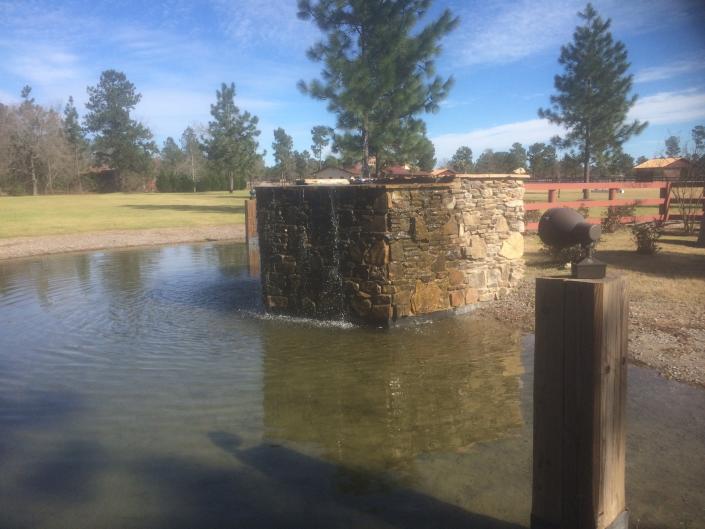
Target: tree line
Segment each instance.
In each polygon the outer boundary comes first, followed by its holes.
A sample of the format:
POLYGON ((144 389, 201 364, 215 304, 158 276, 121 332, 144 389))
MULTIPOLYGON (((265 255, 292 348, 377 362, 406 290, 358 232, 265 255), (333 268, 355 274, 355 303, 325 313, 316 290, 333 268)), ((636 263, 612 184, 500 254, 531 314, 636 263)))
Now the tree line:
MULTIPOLYGON (((325 165, 362 165, 362 176, 380 176, 388 165, 405 164, 427 171, 436 165, 434 146, 427 136, 422 114, 435 113, 452 88, 454 78, 437 74, 435 65, 443 38, 457 27, 459 19, 446 9, 432 17, 432 0, 348 0, 344 2, 298 0, 298 16, 315 24, 323 35, 307 52, 309 59, 322 65, 319 78, 297 83, 301 92, 324 102, 335 117, 335 126, 317 125, 311 131, 311 150, 294 151, 292 137, 282 128, 275 129, 272 149, 275 166, 266 168, 257 117, 235 105, 235 85, 223 83, 216 93, 209 124, 189 126, 177 141, 170 136, 159 150, 148 128, 131 117, 141 97, 124 73, 109 69, 101 74, 98 84, 88 88, 87 112, 81 124, 71 98, 64 110, 43 108, 31 98, 31 88, 24 88, 20 105, 0 105, 0 191, 16 193, 46 193, 111 187, 118 190, 146 189, 153 180, 161 191, 188 191, 243 188, 252 179, 290 180, 308 175, 325 165), (331 152, 323 159, 327 146, 331 152)), ((549 108, 538 109, 539 116, 565 128, 566 134, 526 147, 516 143, 507 151, 484 150, 474 161, 469 146, 460 147, 448 164, 461 172, 508 172, 524 166, 532 175, 589 181, 593 174, 628 174, 636 161, 621 148, 628 139, 642 132, 648 124, 626 118, 635 101, 626 47, 610 34, 611 21, 602 19, 590 3, 586 5, 570 42, 562 46, 558 61, 564 70, 555 79, 549 108)), ((667 152, 678 152, 675 144, 667 152)))

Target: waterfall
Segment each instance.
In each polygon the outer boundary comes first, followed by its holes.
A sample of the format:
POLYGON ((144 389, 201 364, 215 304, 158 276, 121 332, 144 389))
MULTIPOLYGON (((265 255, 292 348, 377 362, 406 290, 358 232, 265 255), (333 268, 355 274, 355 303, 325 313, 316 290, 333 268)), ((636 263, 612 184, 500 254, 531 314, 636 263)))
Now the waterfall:
POLYGON ((340 269, 340 239, 339 218, 336 209, 335 192, 334 188, 329 188, 328 193, 330 209, 331 241, 331 252, 330 267, 327 268, 326 278, 324 280, 324 292, 327 293, 326 299, 320 301, 325 302, 326 310, 326 315, 334 319, 345 319, 344 299, 343 294, 343 281, 340 269))

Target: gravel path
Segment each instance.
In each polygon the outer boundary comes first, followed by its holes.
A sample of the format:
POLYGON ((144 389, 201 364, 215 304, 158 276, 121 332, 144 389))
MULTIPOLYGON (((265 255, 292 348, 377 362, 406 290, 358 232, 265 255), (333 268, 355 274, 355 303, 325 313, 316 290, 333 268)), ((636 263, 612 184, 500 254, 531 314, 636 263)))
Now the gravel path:
POLYGON ((32 237, 23 237, 0 239, 0 260, 76 251, 83 251, 142 246, 191 242, 231 240, 244 242, 245 238, 244 226, 240 223, 231 225, 200 227, 161 228, 141 230, 116 230, 86 233, 32 237))
MULTIPOLYGON (((695 307, 687 303, 666 302, 660 301, 630 301, 629 352, 629 358, 632 363, 651 367, 667 378, 705 387, 705 307, 695 307)), ((534 333, 535 277, 527 276, 506 298, 495 302, 482 309, 486 314, 510 325, 519 327, 526 332, 534 333)))

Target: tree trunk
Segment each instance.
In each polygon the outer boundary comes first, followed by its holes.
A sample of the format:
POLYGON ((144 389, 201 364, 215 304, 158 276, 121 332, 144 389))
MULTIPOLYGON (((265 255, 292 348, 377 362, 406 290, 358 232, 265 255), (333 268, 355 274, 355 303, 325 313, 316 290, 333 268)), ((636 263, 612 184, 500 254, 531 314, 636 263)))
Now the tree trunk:
POLYGON ((363 133, 362 161, 362 178, 367 180, 370 176, 370 171, 368 162, 369 154, 369 137, 366 129, 363 133))
POLYGON ((82 180, 80 176, 79 166, 78 161, 78 149, 79 148, 75 147, 74 152, 74 164, 75 174, 78 185, 78 189, 79 193, 83 192, 82 184, 82 180))
POLYGON ((232 172, 230 172, 229 175, 229 193, 231 193, 231 195, 234 191, 234 178, 232 172))
POLYGON ((195 194, 197 190, 196 183, 195 170, 193 153, 191 153, 190 158, 191 164, 191 168, 193 187, 193 191, 195 194))
MULTIPOLYGON (((585 155, 584 164, 583 179, 586 184, 590 184, 590 160, 589 143, 586 143, 586 151, 585 155)), ((590 190, 587 186, 583 191, 583 199, 588 200, 590 199, 590 190)))
POLYGON ((696 244, 697 247, 705 248, 705 211, 703 211, 703 212, 700 223, 699 235, 696 244))
POLYGON ((34 156, 30 156, 30 163, 32 180, 33 196, 37 196, 38 194, 38 183, 37 178, 34 161, 34 156))

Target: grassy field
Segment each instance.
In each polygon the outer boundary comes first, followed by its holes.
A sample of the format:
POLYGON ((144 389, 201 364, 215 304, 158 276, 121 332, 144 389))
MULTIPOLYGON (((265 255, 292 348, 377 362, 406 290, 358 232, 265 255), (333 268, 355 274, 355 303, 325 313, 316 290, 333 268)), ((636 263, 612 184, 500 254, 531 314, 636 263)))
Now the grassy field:
POLYGON ((196 227, 244 223, 244 208, 243 201, 249 194, 243 190, 230 194, 226 192, 190 193, 162 193, 61 195, 14 197, 0 197, 0 239, 13 237, 92 232, 116 229, 140 229, 174 227, 196 227))
MULTIPOLYGON (((655 255, 642 255, 635 252, 636 246, 628 229, 623 229, 611 234, 604 234, 597 247, 597 257, 608 264, 610 270, 627 275, 630 281, 631 298, 635 301, 653 300, 679 304, 684 303, 705 306, 705 248, 698 248, 695 244, 698 235, 683 235, 679 227, 674 226, 662 236, 658 243, 660 249, 655 255)), ((527 271, 530 276, 545 275, 547 267, 551 268, 547 254, 541 251, 543 245, 535 233, 525 237, 527 271)))

